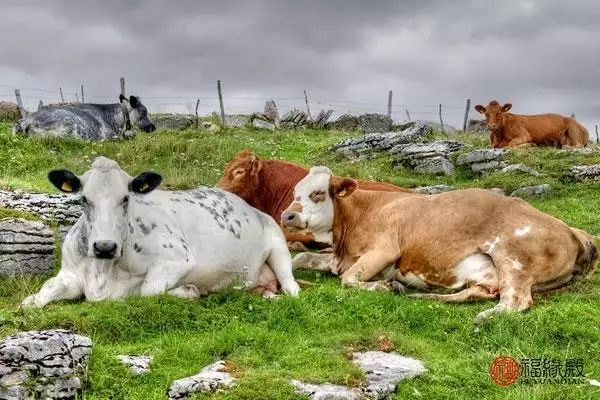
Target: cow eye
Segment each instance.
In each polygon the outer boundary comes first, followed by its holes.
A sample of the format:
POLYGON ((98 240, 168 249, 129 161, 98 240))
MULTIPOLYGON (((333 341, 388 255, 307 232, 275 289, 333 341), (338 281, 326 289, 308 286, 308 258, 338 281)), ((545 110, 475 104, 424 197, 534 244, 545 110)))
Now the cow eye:
POLYGON ((124 204, 128 203, 129 199, 129 196, 125 196, 122 201, 123 205, 124 204))

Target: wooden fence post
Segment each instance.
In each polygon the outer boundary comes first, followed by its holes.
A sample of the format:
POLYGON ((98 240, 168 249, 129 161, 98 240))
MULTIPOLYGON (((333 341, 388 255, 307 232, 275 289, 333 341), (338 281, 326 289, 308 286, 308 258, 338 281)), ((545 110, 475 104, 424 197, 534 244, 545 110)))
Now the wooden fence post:
POLYGON ((85 103, 84 94, 84 87, 82 83, 81 88, 81 102, 84 103, 85 103))
POLYGON ((442 110, 442 104, 439 104, 439 116, 441 128, 442 133, 445 134, 444 123, 443 125, 442 110))
POLYGON ((124 96, 126 96, 125 91, 125 79, 126 78, 122 77, 120 79, 120 93, 124 96))
POLYGON ((79 102, 79 97, 77 92, 75 92, 75 96, 76 102, 79 102))
POLYGON ((198 109, 200 101, 198 97, 197 99, 195 108, 196 124, 196 128, 197 130, 199 126, 199 122, 198 109))
POLYGON ((308 115, 309 120, 312 121, 312 117, 311 113, 307 96, 307 93, 305 89, 304 92, 304 96, 307 109, 308 115))
POLYGON ((221 80, 217 80, 217 84, 218 96, 220 105, 220 109, 222 122, 222 127, 226 129, 226 122, 224 106, 222 94, 221 80))
POLYGON ((59 87, 60 96, 61 98, 61 102, 65 102, 63 92, 62 87, 59 87))
POLYGON ((598 128, 598 124, 595 124, 595 131, 598 145, 599 143, 600 145, 600 138, 598 128))
POLYGON ((390 119, 391 118, 392 112, 392 97, 393 95, 392 90, 389 90, 388 95, 387 113, 387 115, 390 119))
POLYGON ((411 119, 408 109, 405 109, 406 114, 408 121, 411 121, 411 119))
POLYGON ((470 107, 470 102, 471 102, 470 98, 467 98, 466 101, 464 117, 463 126, 463 133, 467 131, 468 127, 468 122, 470 107))
POLYGON ((22 116, 24 117, 25 115, 25 111, 23 107, 20 89, 15 89, 15 95, 17 104, 22 116))

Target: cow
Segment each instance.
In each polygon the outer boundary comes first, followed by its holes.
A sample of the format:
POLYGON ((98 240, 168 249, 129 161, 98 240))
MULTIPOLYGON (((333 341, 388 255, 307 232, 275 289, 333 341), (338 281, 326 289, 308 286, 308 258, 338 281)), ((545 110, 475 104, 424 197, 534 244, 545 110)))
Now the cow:
POLYGON ((545 145, 569 148, 579 148, 588 146, 589 134, 586 128, 576 121, 575 117, 565 117, 555 113, 531 115, 521 115, 508 113, 512 106, 509 102, 501 106, 496 100, 491 100, 487 107, 479 104, 475 106, 475 110, 484 115, 486 119, 486 124, 490 134, 490 143, 493 148, 516 147, 530 147, 538 145, 545 145))
POLYGON ((448 302, 461 302, 500 298, 498 305, 480 313, 475 319, 476 323, 483 321, 492 313, 510 311, 525 311, 533 305, 532 291, 540 292, 563 288, 577 276, 591 277, 597 267, 597 247, 589 234, 538 210, 522 199, 504 196, 484 189, 463 189, 432 195, 427 195, 361 190, 354 179, 334 177, 328 167, 316 166, 295 187, 295 200, 282 215, 283 225, 303 233, 322 234, 331 233, 333 240, 334 254, 301 253, 294 258, 294 268, 311 267, 341 275, 342 285, 372 290, 389 288, 389 280, 425 290, 410 296, 448 302), (448 294, 430 293, 435 288, 448 289, 455 292, 448 294))
MULTIPOLYGON (((308 169, 296 164, 286 161, 262 159, 249 149, 238 152, 225 168, 223 176, 217 184, 218 187, 237 195, 254 207, 272 216, 276 221, 280 222, 281 213, 292 202, 294 186, 308 173, 308 169)), ((331 243, 329 234, 324 236, 308 234, 299 234, 283 229, 291 250, 307 250, 306 245, 322 249, 329 247, 331 243)), ((387 183, 373 181, 357 180, 364 190, 376 190, 410 192, 410 190, 387 183)))
POLYGON ((82 296, 91 302, 137 295, 150 296, 165 293, 186 298, 192 298, 216 291, 225 286, 240 282, 250 290, 272 298, 279 282, 282 291, 296 297, 300 289, 292 274, 291 256, 280 228, 271 217, 251 207, 237 196, 216 188, 202 187, 185 191, 165 191, 156 189, 163 178, 155 172, 143 172, 133 178, 120 168, 116 162, 104 157, 94 159, 91 169, 80 177, 65 169, 53 170, 47 175, 50 182, 61 191, 80 194, 83 205, 83 214, 69 231, 62 246, 61 268, 56 276, 45 282, 37 294, 27 297, 22 306, 44 307, 47 303, 61 299, 75 299, 82 296))
POLYGON ((157 129, 149 118, 147 109, 138 97, 130 96, 128 100, 124 95, 119 96, 120 103, 110 104, 72 103, 52 104, 40 107, 37 111, 30 114, 18 121, 13 128, 13 133, 36 137, 43 136, 73 137, 88 140, 95 140, 110 139, 120 137, 129 137, 133 135, 132 128, 137 125, 140 129, 146 132, 152 132, 157 129))

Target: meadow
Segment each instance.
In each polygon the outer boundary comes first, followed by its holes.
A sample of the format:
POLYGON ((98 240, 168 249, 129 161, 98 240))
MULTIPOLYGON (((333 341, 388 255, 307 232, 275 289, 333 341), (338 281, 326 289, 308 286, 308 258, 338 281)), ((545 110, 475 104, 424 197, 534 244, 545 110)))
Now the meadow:
MULTIPOLYGON (((390 338, 395 352, 424 361, 429 372, 415 379, 403 381, 393 399, 585 399, 600 398, 600 388, 587 384, 587 379, 600 380, 600 272, 589 282, 577 283, 564 293, 534 295, 534 307, 527 313, 495 316, 475 333, 472 318, 495 303, 488 301, 466 304, 441 304, 431 301, 410 299, 401 295, 341 288, 339 278, 309 271, 297 271, 297 277, 315 283, 303 289, 298 299, 283 297, 274 302, 231 289, 192 301, 162 296, 95 303, 55 302, 40 310, 22 310, 17 306, 24 297, 36 291, 47 277, 0 278, 0 338, 21 330, 65 328, 93 338, 94 347, 86 378, 85 399, 162 399, 173 380, 196 374, 202 367, 221 358, 227 361, 229 370, 239 379, 238 387, 220 394, 197 396, 193 399, 296 399, 289 381, 293 379, 316 383, 326 382, 357 386, 365 377, 346 357, 350 350, 378 349, 380 337, 390 338), (527 384, 518 382, 504 389, 489 379, 489 364, 499 355, 522 358, 583 359, 585 381, 581 384, 527 384), (153 354, 152 373, 136 378, 115 359, 116 354, 153 354)), ((548 183, 553 191, 545 197, 528 200, 539 209, 593 234, 600 236, 600 192, 597 184, 574 181, 567 173, 571 165, 600 163, 600 148, 586 155, 545 148, 514 150, 509 157, 512 163, 521 162, 543 173, 536 177, 517 172, 479 177, 462 167, 451 177, 424 176, 392 165, 387 156, 352 164, 327 149, 339 140, 359 133, 312 130, 267 132, 241 129, 210 133, 193 130, 180 132, 160 130, 152 134, 139 133, 133 140, 87 143, 75 140, 36 140, 10 135, 10 124, 0 124, 0 189, 57 192, 46 179, 49 169, 68 168, 78 173, 86 172, 95 156, 103 155, 113 159, 132 176, 147 169, 162 173, 164 189, 192 188, 198 185, 215 185, 228 161, 241 149, 251 148, 262 157, 283 159, 307 166, 326 165, 338 175, 386 181, 405 187, 445 184, 458 188, 470 187, 501 188, 508 192, 520 187, 548 183)), ((452 136, 468 144, 460 153, 487 146, 487 137, 472 133, 452 136)), ((0 217, 37 218, 26 213, 0 209, 0 217)))

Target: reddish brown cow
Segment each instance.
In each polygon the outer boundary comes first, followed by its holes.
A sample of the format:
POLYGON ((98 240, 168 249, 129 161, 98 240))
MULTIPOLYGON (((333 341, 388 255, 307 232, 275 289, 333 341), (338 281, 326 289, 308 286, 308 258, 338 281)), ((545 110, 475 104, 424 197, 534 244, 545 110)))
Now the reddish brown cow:
POLYGON ((485 116, 487 127, 490 132, 490 141, 493 148, 513 147, 528 147, 538 145, 546 145, 564 147, 584 147, 588 145, 589 135, 587 129, 576 121, 574 117, 566 117, 553 113, 530 115, 521 115, 508 113, 512 106, 509 102, 502 106, 494 100, 486 107, 477 104, 474 109, 485 116))
MULTIPOLYGON (((250 150, 242 150, 227 164, 224 174, 216 186, 222 189, 236 194, 252 206, 272 216, 280 224, 282 212, 293 202, 293 194, 295 185, 308 174, 308 169, 296 164, 287 161, 261 159, 250 150)), ((285 235, 291 250, 306 250, 306 244, 319 248, 329 247, 331 242, 330 238, 324 237, 315 238, 312 234, 300 234, 283 229, 285 235)), ((387 183, 371 181, 358 180, 360 187, 367 190, 412 192, 408 189, 403 188, 387 183)))

